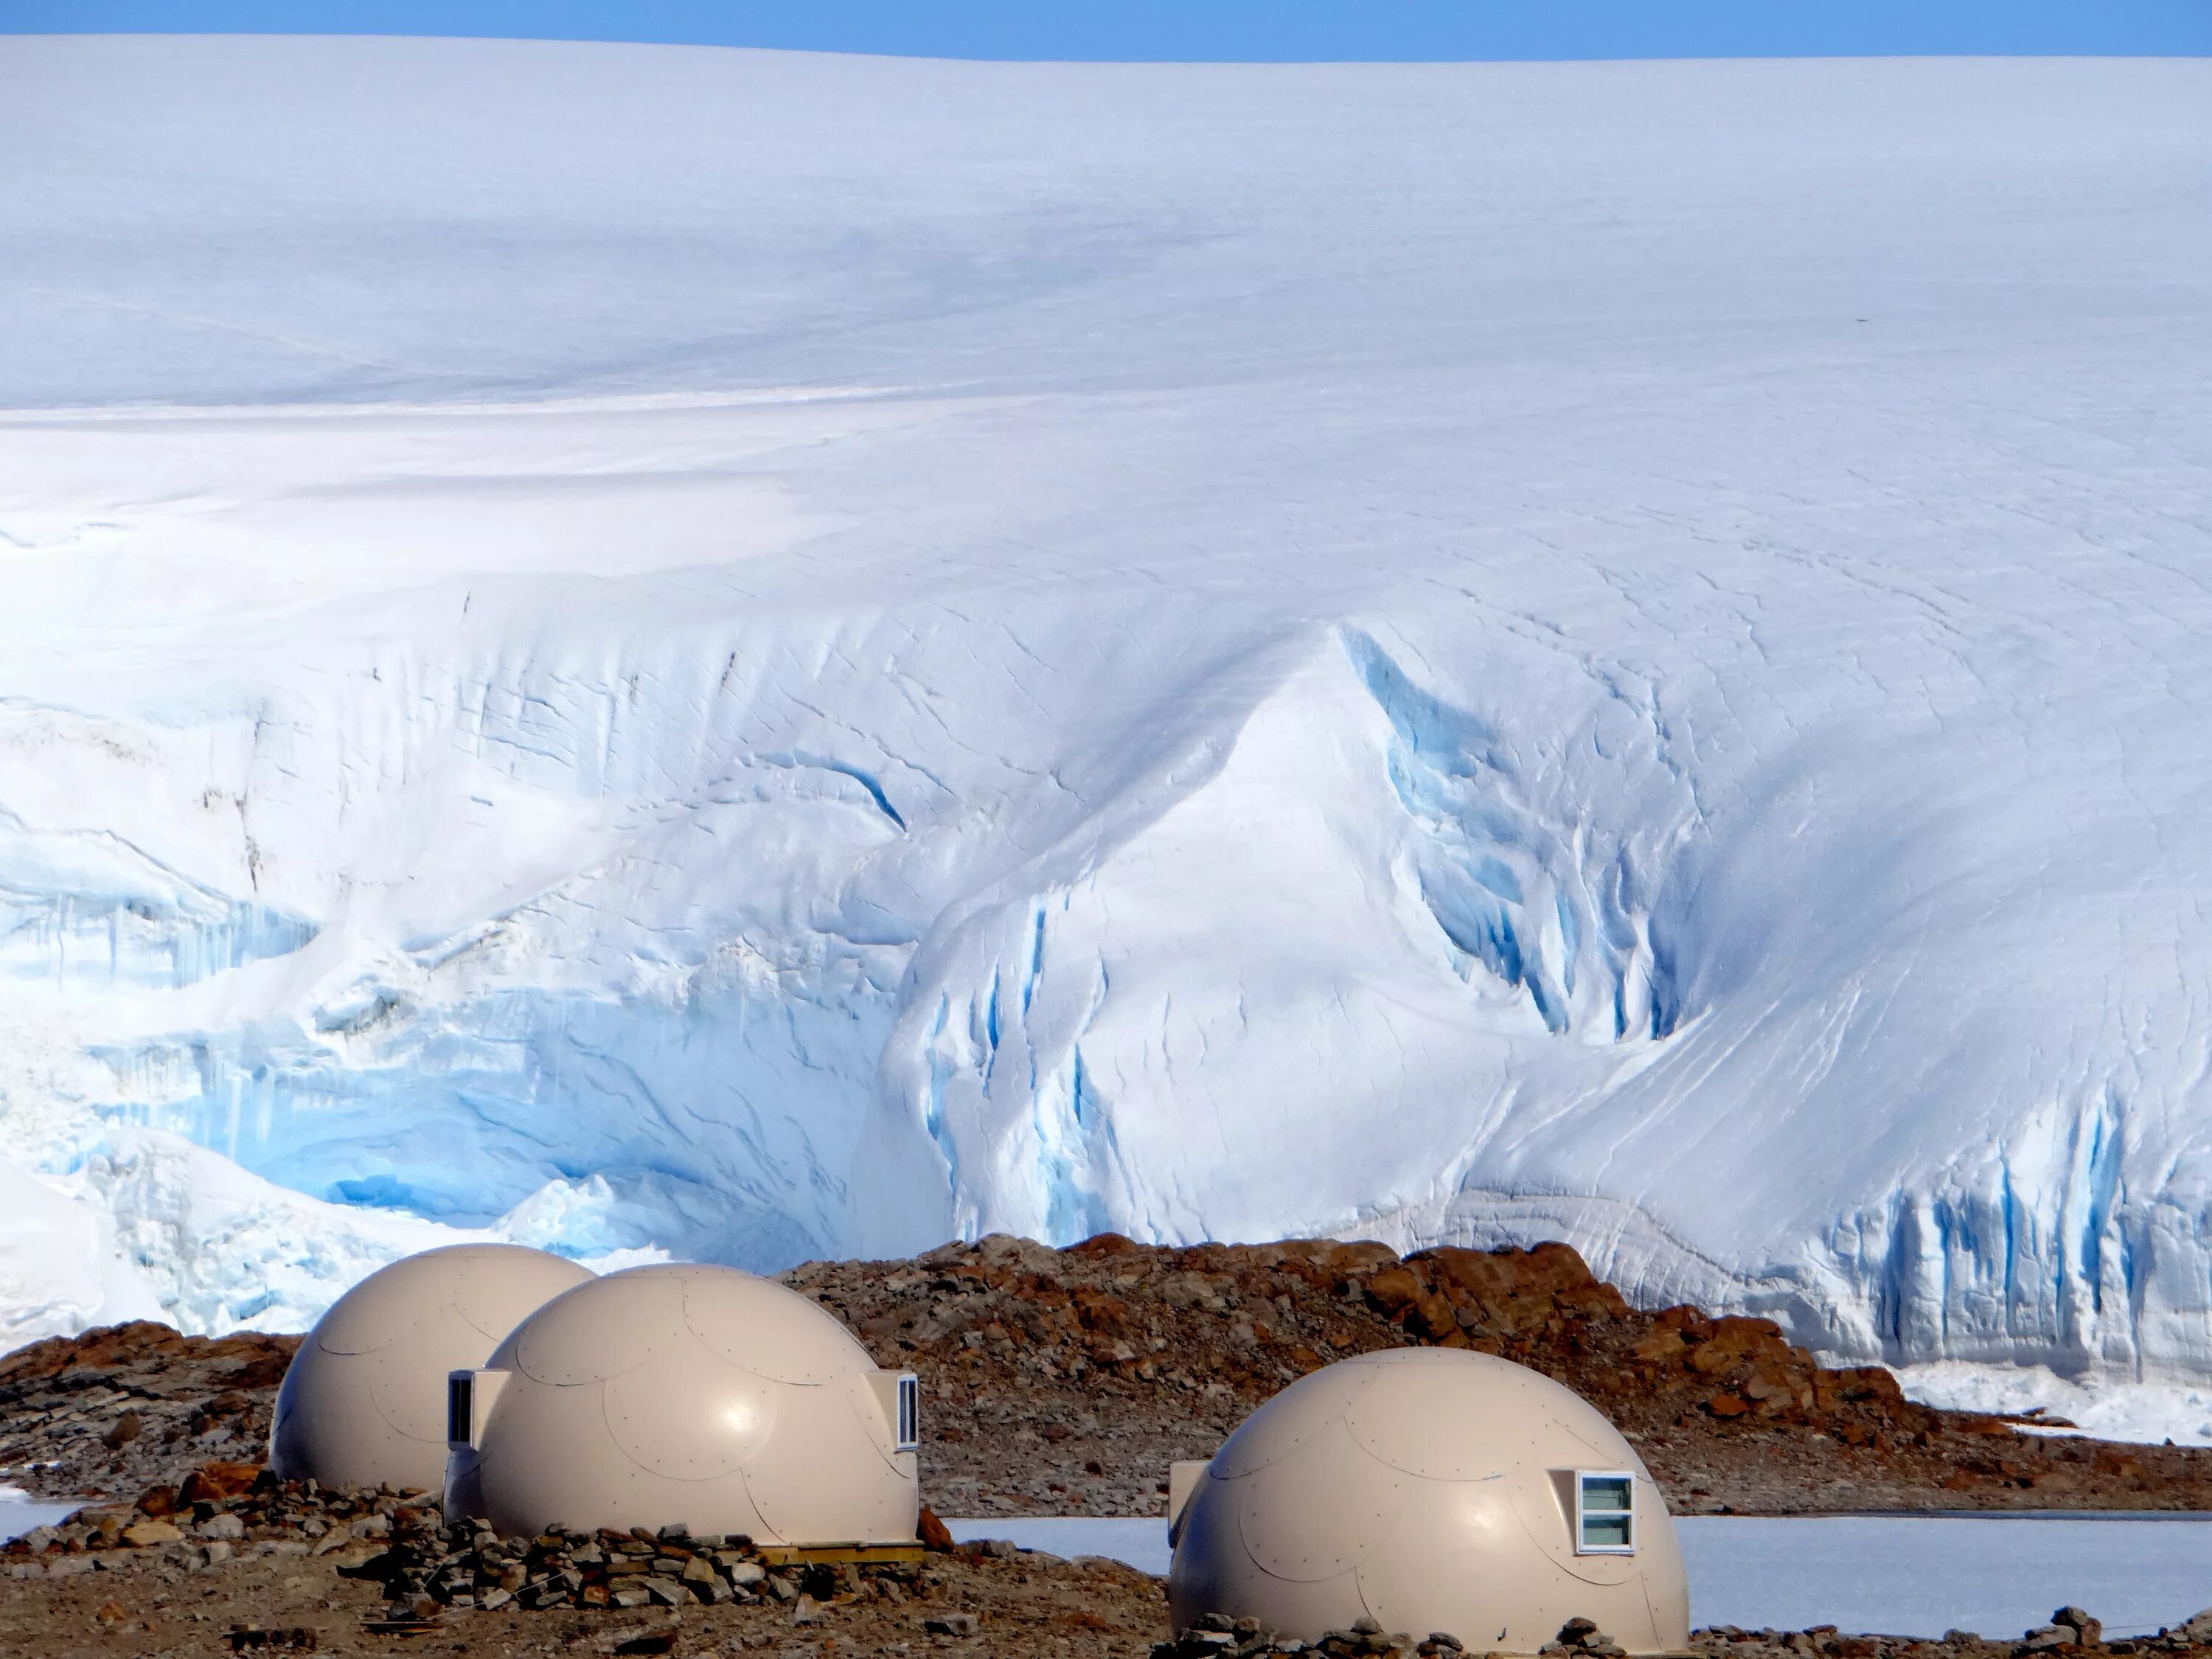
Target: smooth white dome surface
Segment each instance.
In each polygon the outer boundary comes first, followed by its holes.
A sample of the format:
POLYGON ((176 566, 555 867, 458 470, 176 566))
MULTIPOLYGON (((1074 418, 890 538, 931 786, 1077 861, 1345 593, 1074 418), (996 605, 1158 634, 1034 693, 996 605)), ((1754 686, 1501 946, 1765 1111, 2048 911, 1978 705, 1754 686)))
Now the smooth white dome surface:
POLYGON ((592 1277, 589 1270, 564 1258, 519 1245, 472 1244, 439 1249, 400 1259, 359 1282, 329 1309, 297 1351, 280 1389, 270 1437, 270 1466, 286 1479, 313 1479, 327 1486, 392 1486, 433 1492, 442 1487, 447 1455, 447 1378, 453 1370, 477 1366, 508 1332, 545 1301, 592 1277))
POLYGON ((765 1544, 912 1543, 919 1507, 915 1452, 900 1449, 894 1373, 883 1372, 842 1323, 806 1298, 774 1282, 728 1267, 672 1265, 636 1268, 598 1278, 547 1304, 512 1333, 475 1378, 473 1443, 455 1445, 445 1490, 447 1514, 485 1518, 502 1534, 532 1534, 555 1523, 592 1528, 687 1524, 695 1534, 744 1533, 765 1544))
POLYGON ((1339 1362, 1297 1382, 1255 1411, 1220 1448, 1176 1521, 1170 1589, 1174 1626, 1183 1629, 1209 1612, 1254 1617, 1273 1632, 1309 1641, 1371 1616, 1388 1632, 1449 1632, 1474 1651, 1534 1652, 1571 1617, 1586 1616, 1632 1653, 1680 1650, 1688 1641, 1687 1589, 1677 1542, 1660 1492, 1628 1443, 1595 1407, 1560 1384, 1512 1362, 1462 1351, 1427 1348, 1388 1351, 1339 1362), (1577 1476, 1632 1476, 1632 1553, 1578 1553, 1576 1509, 1577 1476))

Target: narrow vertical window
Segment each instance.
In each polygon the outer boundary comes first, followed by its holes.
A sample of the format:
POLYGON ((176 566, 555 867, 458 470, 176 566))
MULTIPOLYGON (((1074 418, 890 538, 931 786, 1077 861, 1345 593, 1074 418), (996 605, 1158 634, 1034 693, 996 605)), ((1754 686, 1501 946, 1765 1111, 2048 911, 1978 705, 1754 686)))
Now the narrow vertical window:
POLYGON ((1576 1479, 1576 1553, 1579 1554, 1628 1554, 1635 1553, 1634 1510, 1634 1475, 1622 1472, 1577 1472, 1576 1479))
POLYGON ((447 1440, 450 1446, 465 1447, 471 1443, 473 1428, 473 1374, 464 1371, 450 1373, 448 1380, 447 1420, 447 1440))
POLYGON ((896 1449, 902 1451, 919 1449, 918 1401, 918 1378, 910 1373, 898 1377, 896 1393, 896 1449))

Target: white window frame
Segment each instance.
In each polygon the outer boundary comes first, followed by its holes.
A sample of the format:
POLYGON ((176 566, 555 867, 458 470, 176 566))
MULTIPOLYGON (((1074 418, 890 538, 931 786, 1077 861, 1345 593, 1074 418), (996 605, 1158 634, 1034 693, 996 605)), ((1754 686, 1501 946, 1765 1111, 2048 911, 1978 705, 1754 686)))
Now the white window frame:
POLYGON ((1632 1555, 1637 1553, 1636 1478, 1632 1472, 1615 1470, 1579 1470, 1575 1471, 1574 1553, 1577 1555, 1632 1555), (1586 1539, 1585 1522, 1588 1516, 1615 1516, 1626 1515, 1629 1527, 1626 1543, 1591 1544, 1586 1539), (1597 1481, 1626 1483, 1630 1505, 1626 1510, 1613 1508, 1590 1509, 1586 1502, 1589 1484, 1597 1481))
POLYGON ((896 1382, 896 1403, 895 1447, 899 1452, 918 1450, 920 1443, 919 1421, 919 1378, 915 1373, 899 1373, 896 1382))

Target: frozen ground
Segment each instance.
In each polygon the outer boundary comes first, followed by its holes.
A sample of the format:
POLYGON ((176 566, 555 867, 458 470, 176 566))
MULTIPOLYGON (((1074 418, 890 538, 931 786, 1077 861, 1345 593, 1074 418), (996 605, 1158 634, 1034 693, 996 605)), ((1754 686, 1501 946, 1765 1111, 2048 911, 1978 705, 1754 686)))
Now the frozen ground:
POLYGON ((1829 1352, 2193 1384, 2212 1372, 2212 64, 2029 62, 1242 69, 957 65, 629 47, 328 40, 15 40, 0 43, 0 1328, 15 1339, 157 1307, 191 1327, 298 1322, 374 1259, 456 1230, 773 1266, 816 1253, 906 1252, 955 1232, 1570 1241, 1635 1297, 1764 1310, 1829 1352))
MULTIPOLYGON (((1690 1583, 1692 1625, 1797 1630, 1827 1622, 1845 1631, 1936 1638, 1955 1627, 2001 1639, 2045 1624, 2056 1607, 2078 1604, 2101 1618, 2108 1637, 2135 1635, 2180 1623, 2212 1600, 2205 1516, 2045 1518, 1847 1516, 1827 1518, 1690 1517, 1676 1520, 1690 1583)), ((957 1539, 1008 1537, 1024 1547, 1065 1556, 1101 1553, 1163 1576, 1170 1559, 1164 1522, 1132 1519, 983 1519, 948 1521, 957 1539)))

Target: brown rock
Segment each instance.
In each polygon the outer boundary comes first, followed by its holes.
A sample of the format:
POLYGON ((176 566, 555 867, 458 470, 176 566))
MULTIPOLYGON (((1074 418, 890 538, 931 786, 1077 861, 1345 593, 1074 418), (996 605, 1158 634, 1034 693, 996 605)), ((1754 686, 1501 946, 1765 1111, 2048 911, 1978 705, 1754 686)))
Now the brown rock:
POLYGON ((262 1465, 217 1462, 202 1464, 187 1476, 179 1490, 178 1498, 180 1507, 207 1500, 226 1500, 243 1496, 251 1491, 262 1473, 262 1465))
POLYGON ((1765 1319, 1730 1316, 1714 1322, 1709 1336, 1695 1349, 1690 1362, 1693 1369, 1705 1375, 1717 1375, 1748 1360, 1765 1358, 1787 1366, 1798 1352, 1783 1340, 1778 1326, 1765 1319))
POLYGON ((935 1551, 949 1551, 954 1547, 954 1540, 948 1529, 927 1504, 921 1506, 917 1520, 917 1535, 926 1549, 935 1551))
POLYGON ((75 1338, 54 1337, 33 1343, 0 1359, 0 1384, 52 1376, 76 1366, 112 1366, 119 1358, 149 1358, 184 1348, 186 1340, 169 1326, 143 1321, 88 1330, 75 1338))
POLYGON ((1071 1301, 1079 1322, 1084 1329, 1107 1334, 1117 1334, 1129 1328, 1129 1311, 1126 1303, 1115 1296, 1089 1288, 1079 1288, 1072 1293, 1071 1301))
POLYGON ((92 1523, 94 1539, 101 1547, 112 1548, 118 1545, 125 1528, 135 1517, 135 1510, 123 1511, 111 1510, 96 1516, 90 1512, 82 1512, 82 1520, 92 1523))
POLYGON ((2053 1626, 2073 1632, 2077 1642, 2082 1646, 2095 1646, 2102 1642, 2101 1622, 2078 1607, 2069 1605, 2057 1609, 2051 1616, 2053 1626))
POLYGON ((1343 1279, 1399 1261, 1397 1253, 1377 1241, 1351 1241, 1322 1240, 1292 1242, 1274 1247, 1289 1255, 1294 1247, 1303 1247, 1309 1260, 1326 1273, 1343 1279))
POLYGON ((1367 1296, 1378 1307, 1387 1313, 1395 1313, 1413 1303, 1422 1295, 1425 1287, 1413 1272, 1401 1264, 1379 1268, 1368 1276, 1365 1287, 1367 1296))
POLYGON ((1407 1329, 1433 1340, 1460 1335, 1459 1322, 1452 1304, 1445 1296, 1431 1291, 1417 1297, 1406 1310, 1405 1323, 1407 1329))
POLYGON ((390 1552, 381 1541, 363 1540, 343 1544, 334 1552, 335 1559, 332 1565, 341 1576, 374 1579, 382 1577, 390 1552))

